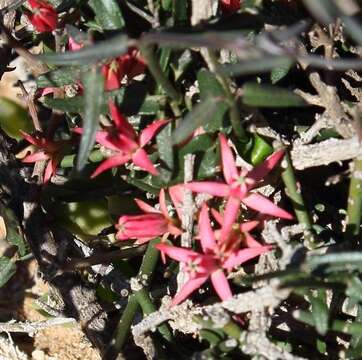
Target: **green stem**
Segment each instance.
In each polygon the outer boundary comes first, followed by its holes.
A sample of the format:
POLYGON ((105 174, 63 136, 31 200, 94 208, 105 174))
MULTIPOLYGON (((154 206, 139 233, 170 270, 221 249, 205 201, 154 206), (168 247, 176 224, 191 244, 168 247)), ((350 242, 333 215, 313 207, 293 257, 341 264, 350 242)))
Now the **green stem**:
POLYGON ((141 43, 140 46, 141 52, 147 63, 148 68, 150 72, 153 76, 158 84, 162 87, 165 92, 173 101, 173 108, 175 105, 178 110, 178 105, 181 101, 182 97, 181 95, 167 77, 162 70, 157 58, 155 55, 155 47, 152 45, 146 45, 141 43))
POLYGON ((139 304, 135 296, 131 295, 128 300, 127 305, 117 326, 115 333, 116 335, 110 345, 112 350, 117 354, 120 352, 126 341, 128 337, 131 325, 138 309, 139 304))
POLYGON ((351 176, 348 199, 347 213, 346 220, 346 238, 355 238, 360 232, 361 219, 362 201, 362 157, 358 157, 354 160, 353 169, 351 176))
MULTIPOLYGON (((135 316, 139 305, 140 305, 145 316, 157 310, 151 300, 147 291, 159 258, 159 251, 154 247, 161 239, 155 239, 149 242, 147 249, 142 261, 137 277, 140 283, 147 283, 139 290, 135 291, 133 295, 130 296, 126 307, 116 330, 114 340, 111 344, 112 351, 116 354, 120 352, 128 336, 134 317, 135 316)), ((172 335, 167 325, 163 324, 158 327, 158 329, 163 336, 167 341, 171 341, 172 335)))
POLYGON ((225 95, 230 107, 230 112, 229 110, 230 117, 230 121, 233 128, 235 134, 240 141, 246 142, 249 140, 243 127, 241 123, 241 114, 239 110, 238 102, 231 91, 231 80, 224 75, 217 72, 218 61, 214 52, 209 49, 207 51, 208 58, 207 61, 209 65, 210 70, 214 72, 218 80, 222 86, 224 90, 225 95))
POLYGON ((300 224, 304 225, 305 229, 305 237, 309 248, 314 248, 314 237, 312 231, 312 223, 308 212, 305 206, 300 187, 297 182, 291 160, 286 149, 282 164, 286 163, 285 164, 284 169, 282 173, 282 178, 287 190, 288 197, 292 200, 292 204, 298 221, 300 224))

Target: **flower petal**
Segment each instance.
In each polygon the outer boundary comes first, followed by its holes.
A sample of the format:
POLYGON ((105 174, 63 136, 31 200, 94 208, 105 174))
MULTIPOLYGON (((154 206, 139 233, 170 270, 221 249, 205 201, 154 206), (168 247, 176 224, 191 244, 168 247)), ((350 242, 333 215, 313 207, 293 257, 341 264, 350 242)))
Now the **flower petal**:
POLYGON ((122 154, 114 156, 113 156, 103 161, 97 168, 91 176, 91 178, 93 178, 105 171, 112 168, 117 167, 124 164, 130 160, 131 156, 128 154, 122 154))
POLYGON ((168 191, 176 211, 178 215, 179 219, 182 219, 182 211, 184 195, 184 188, 182 184, 180 184, 169 187, 168 191))
POLYGON ((272 202, 272 201, 257 193, 252 193, 242 200, 245 205, 264 214, 271 215, 277 217, 283 218, 288 220, 292 220, 293 216, 286 211, 280 208, 272 202))
POLYGON ((216 221, 221 227, 223 223, 223 217, 220 212, 219 213, 216 209, 212 208, 211 207, 211 211, 212 215, 216 221))
POLYGON ((252 179, 254 183, 255 184, 264 178, 277 164, 284 155, 284 150, 279 150, 270 155, 264 162, 257 166, 252 169, 246 176, 248 179, 252 179))
POLYGON ((49 155, 48 155, 43 151, 39 151, 29 155, 22 159, 22 162, 27 163, 31 163, 35 162, 49 159, 49 155))
POLYGON ((198 253, 192 250, 187 249, 168 245, 164 244, 158 244, 154 246, 163 253, 165 254, 176 261, 186 263, 192 259, 196 257, 201 256, 203 256, 198 253))
POLYGON ((243 232, 248 232, 252 230, 257 226, 259 225, 260 221, 254 220, 253 221, 249 221, 241 223, 240 226, 240 231, 243 232))
POLYGON ((168 123, 168 120, 159 120, 155 121, 146 127, 140 134, 139 141, 140 146, 143 147, 151 141, 153 137, 154 137, 161 127, 168 123))
POLYGON ((216 246, 217 246, 214 233, 211 227, 210 220, 208 213, 208 207, 204 202, 199 216, 199 233, 202 249, 205 254, 207 253, 214 252, 216 246))
POLYGON ((233 268, 242 264, 268 251, 273 247, 269 246, 259 246, 261 247, 256 247, 243 249, 236 251, 230 254, 230 255, 225 262, 224 260, 223 267, 228 271, 229 271, 233 268))
POLYGON ((132 159, 134 164, 153 175, 156 176, 158 175, 158 172, 154 165, 149 158, 146 152, 141 148, 140 148, 133 154, 132 159))
POLYGON ((160 211, 159 211, 153 207, 141 200, 136 198, 134 200, 139 208, 146 213, 160 213, 160 211))
POLYGON ((176 295, 172 301, 171 306, 174 306, 182 302, 193 292, 202 286, 207 280, 209 276, 208 275, 206 276, 200 276, 189 279, 181 289, 176 295))
POLYGON ((159 197, 159 201, 161 212, 165 218, 166 219, 169 221, 171 221, 171 219, 168 213, 167 205, 166 204, 165 193, 164 189, 161 189, 160 192, 159 197))
POLYGON ((216 271, 211 274, 211 281, 215 290, 220 298, 223 300, 226 300, 232 297, 232 293, 227 279, 222 269, 216 271))
POLYGON ((194 181, 196 182, 190 182, 184 185, 187 188, 194 192, 203 193, 207 193, 214 196, 221 197, 225 197, 229 195, 229 187, 228 185, 224 183, 207 181, 200 182, 194 181))
POLYGON ((231 149, 228 144, 226 138, 224 134, 220 134, 219 139, 221 148, 222 166, 224 177, 227 184, 231 184, 234 180, 238 178, 239 174, 236 166, 234 156, 231 149))
POLYGON ((249 248, 261 247, 264 245, 262 245, 257 241, 249 234, 247 233, 244 238, 243 241, 243 245, 244 245, 249 248))
POLYGON ((232 229, 233 225, 236 221, 240 207, 240 203, 241 203, 240 199, 231 196, 228 200, 226 206, 225 211, 223 215, 223 222, 221 230, 220 239, 220 244, 226 241, 227 241, 232 229))
POLYGON ((26 140, 33 145, 40 147, 42 147, 43 144, 42 144, 41 140, 35 137, 34 137, 27 133, 21 130, 19 130, 19 131, 24 138, 26 140))
POLYGON ((109 105, 109 109, 113 120, 118 130, 122 133, 127 137, 133 140, 136 140, 137 136, 135 131, 133 127, 123 115, 119 110, 116 105, 112 99, 110 99, 108 105, 109 105))

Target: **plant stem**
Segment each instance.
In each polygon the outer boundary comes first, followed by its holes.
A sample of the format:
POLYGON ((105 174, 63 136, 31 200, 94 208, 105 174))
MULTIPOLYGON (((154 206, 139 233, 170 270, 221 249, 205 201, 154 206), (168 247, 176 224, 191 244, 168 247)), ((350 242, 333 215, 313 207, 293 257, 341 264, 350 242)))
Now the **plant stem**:
POLYGON ((361 221, 362 199, 362 157, 358 157, 354 160, 350 183, 349 190, 347 210, 346 223, 346 234, 345 232, 347 238, 353 238, 360 234, 360 229, 361 221))
MULTIPOLYGON (((134 317, 135 316, 139 305, 140 305, 145 316, 157 310, 150 298, 147 289, 151 281, 152 275, 156 267, 159 257, 159 251, 153 246, 159 243, 160 239, 155 239, 149 242, 147 249, 142 261, 137 278, 141 284, 146 282, 146 285, 134 292, 134 294, 129 297, 128 303, 125 309, 115 332, 114 340, 111 344, 112 349, 112 354, 120 352, 128 336, 134 317)), ((167 341, 171 341, 172 335, 167 325, 163 324, 158 328, 161 334, 167 341)))
POLYGON ((128 300, 127 305, 117 326, 115 333, 116 335, 110 344, 111 351, 117 354, 119 353, 128 337, 129 331, 136 313, 139 306, 138 302, 135 295, 131 295, 128 300))
POLYGON ((216 77, 222 86, 223 87, 226 98, 229 103, 230 109, 229 113, 230 115, 230 121, 233 129, 239 141, 243 141, 247 142, 248 138, 244 129, 241 123, 241 114, 239 110, 238 103, 230 89, 231 82, 229 78, 224 75, 217 72, 218 61, 214 52, 209 49, 207 49, 204 57, 211 71, 215 73, 216 77))
POLYGON ((291 160, 287 150, 285 150, 285 154, 282 163, 284 169, 282 173, 282 178, 287 190, 288 197, 292 200, 292 204, 298 221, 300 224, 304 225, 305 229, 304 233, 307 244, 309 248, 314 248, 314 244, 315 240, 312 231, 312 223, 308 212, 306 209, 302 195, 300 187, 297 182, 291 160))
POLYGON ((181 101, 182 97, 181 95, 163 72, 156 56, 155 55, 155 47, 152 45, 146 45, 141 43, 140 46, 141 52, 147 63, 148 68, 150 72, 153 76, 158 84, 162 87, 165 92, 172 100, 172 108, 175 113, 175 109, 180 113, 178 105, 181 101))

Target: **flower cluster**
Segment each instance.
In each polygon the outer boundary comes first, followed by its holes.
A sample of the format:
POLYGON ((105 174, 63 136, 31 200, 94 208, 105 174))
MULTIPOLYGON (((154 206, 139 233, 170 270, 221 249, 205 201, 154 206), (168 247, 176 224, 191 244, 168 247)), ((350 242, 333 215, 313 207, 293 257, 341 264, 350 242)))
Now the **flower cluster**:
MULTIPOLYGON (((195 192, 207 193, 217 197, 227 198, 225 210, 222 215, 215 209, 211 209, 212 215, 221 228, 214 230, 211 224, 208 205, 204 203, 199 214, 198 225, 198 234, 195 238, 200 244, 201 252, 167 244, 166 239, 171 235, 175 238, 181 235, 180 220, 170 216, 166 204, 165 191, 161 189, 159 209, 154 208, 140 200, 136 199, 137 206, 145 213, 140 215, 124 215, 120 217, 117 227, 118 231, 117 236, 118 240, 136 239, 136 243, 143 243, 157 237, 162 237, 161 243, 155 246, 161 251, 163 258, 167 256, 183 264, 183 269, 189 278, 173 300, 172 305, 180 303, 201 286, 210 278, 214 288, 220 298, 224 300, 230 297, 232 293, 227 280, 226 274, 236 267, 270 250, 271 246, 263 246, 251 236, 249 232, 259 225, 259 221, 249 221, 238 224, 239 212, 242 204, 265 215, 269 215, 292 220, 292 215, 277 206, 268 199, 256 192, 251 191, 276 165, 283 156, 283 151, 277 151, 270 156, 260 165, 248 172, 243 169, 238 170, 232 151, 224 134, 219 135, 221 150, 223 175, 226 182, 193 182, 169 188, 169 194, 179 218, 181 218, 180 204, 182 207, 183 190, 187 188, 195 192)), ((123 126, 124 132, 127 127, 123 126)))

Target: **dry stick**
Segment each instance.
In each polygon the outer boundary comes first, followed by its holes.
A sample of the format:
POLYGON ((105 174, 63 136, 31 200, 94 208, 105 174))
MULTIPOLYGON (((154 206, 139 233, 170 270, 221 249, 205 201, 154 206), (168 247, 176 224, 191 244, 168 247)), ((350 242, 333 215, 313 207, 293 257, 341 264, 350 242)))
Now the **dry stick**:
POLYGON ((41 62, 31 53, 25 48, 12 36, 10 31, 5 27, 1 20, 0 22, 0 28, 2 32, 0 36, 3 35, 8 45, 10 45, 18 55, 22 57, 26 61, 28 65, 33 71, 36 76, 41 74, 45 72, 49 69, 47 65, 41 62))
POLYGON ((319 166, 323 165, 327 165, 333 162, 338 162, 355 158, 362 155, 362 147, 357 136, 354 136, 349 139, 338 139, 332 138, 315 144, 305 145, 295 144, 291 151, 291 157, 294 168, 298 170, 302 170, 307 168, 319 166))
POLYGON ((48 328, 54 326, 62 325, 72 323, 76 323, 76 320, 73 318, 55 318, 47 320, 34 322, 16 322, 0 323, 0 332, 6 332, 10 333, 14 332, 23 333, 28 333, 33 334, 40 330, 48 328))
MULTIPOLYGON (((193 199, 192 191, 183 187, 183 204, 181 209, 182 215, 182 227, 184 231, 181 236, 181 246, 187 248, 191 248, 192 244, 193 222, 193 218, 196 210, 195 205, 193 199)), ((187 183, 193 180, 193 173, 194 167, 195 155, 191 154, 186 154, 184 162, 184 183, 187 183)), ((183 270, 183 266, 181 264, 179 273, 177 277, 177 287, 179 291, 187 280, 187 276, 183 270)))

